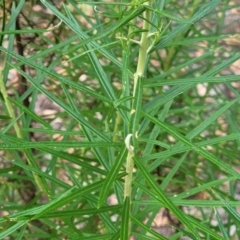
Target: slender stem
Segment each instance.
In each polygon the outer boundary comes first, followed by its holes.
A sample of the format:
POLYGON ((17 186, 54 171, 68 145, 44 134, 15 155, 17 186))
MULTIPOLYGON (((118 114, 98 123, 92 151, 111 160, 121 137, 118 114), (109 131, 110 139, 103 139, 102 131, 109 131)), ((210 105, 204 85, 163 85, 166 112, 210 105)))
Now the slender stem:
POLYGON ((126 167, 126 172, 127 174, 125 178, 124 195, 124 200, 127 197, 131 197, 132 183, 132 179, 134 163, 133 159, 134 155, 134 150, 129 148, 128 151, 126 167))
MULTIPOLYGON (((5 67, 5 55, 2 51, 0 54, 0 58, 3 59, 4 59, 0 65, 0 91, 3 97, 6 108, 9 115, 10 118, 11 116, 11 119, 15 119, 15 116, 14 111, 10 102, 8 98, 8 95, 5 86, 3 78, 3 71, 5 67)), ((44 192, 47 196, 47 191, 45 188, 41 178, 36 174, 33 171, 33 175, 37 185, 40 191, 44 192)), ((13 125, 15 131, 18 138, 22 139, 23 137, 21 130, 17 122, 16 121, 13 125)), ((38 168, 37 164, 33 161, 31 161, 27 150, 23 150, 23 154, 24 153, 29 165, 34 167, 38 168)))
MULTIPOLYGON (((5 67, 5 55, 2 51, 1 54, 2 55, 4 56, 0 57, 3 59, 2 63, 0 67, 0 91, 3 97, 8 113, 10 118, 15 119, 15 115, 10 102, 8 99, 8 97, 4 82, 3 78, 3 74, 2 73, 5 67)), ((18 138, 22 138, 22 135, 19 127, 17 122, 15 122, 13 126, 16 133, 18 137, 18 138)))
MULTIPOLYGON (((150 27, 149 20, 150 22, 150 10, 146 9, 144 13, 143 12, 144 17, 143 26, 143 30, 140 41, 139 46, 139 50, 138 63, 134 77, 133 100, 130 115, 130 122, 129 133, 125 141, 127 149, 128 149, 128 153, 126 161, 126 172, 127 174, 125 178, 124 193, 124 199, 129 197, 130 203, 130 212, 131 210, 131 204, 132 198, 131 194, 132 190, 132 184, 134 164, 134 157, 137 153, 138 149, 138 135, 137 135, 139 128, 140 112, 141 108, 142 96, 142 86, 141 82, 144 75, 147 63, 146 61, 147 59, 149 43, 148 38, 150 27), (133 146, 131 146, 130 141, 131 137, 133 142, 133 146)), ((131 221, 129 218, 128 228, 129 238, 131 234, 131 221)), ((148 5, 150 2, 145 2, 144 4, 148 5)))
MULTIPOLYGON (((138 79, 144 75, 146 63, 148 49, 149 45, 148 38, 150 28, 150 24, 149 21, 144 21, 143 24, 143 28, 144 32, 142 32, 142 36, 141 37, 139 53, 137 69, 135 74, 134 75, 134 91, 133 95, 135 98, 136 92, 136 88, 138 79)), ((144 13, 144 19, 149 20, 150 20, 150 11, 147 9, 144 13)), ((144 3, 147 4, 148 4, 148 2, 144 3)))
MULTIPOLYGON (((140 100, 141 102, 141 84, 139 84, 144 74, 146 65, 147 65, 146 61, 147 57, 147 52, 149 45, 148 36, 150 28, 149 19, 150 21, 150 12, 147 8, 144 14, 144 18, 146 21, 144 19, 143 25, 143 30, 140 43, 138 62, 136 73, 134 75, 134 85, 133 98, 134 98, 131 110, 131 117, 130 122, 134 122, 130 126, 130 133, 132 134, 133 140, 133 141, 137 141, 137 134, 139 122, 139 110, 141 109, 136 109, 141 105, 140 100), (139 91, 136 90, 139 89, 139 91)), ((126 169, 128 174, 125 179, 125 188, 124 197, 131 196, 132 175, 133 167, 134 167, 133 158, 137 150, 137 149, 132 148, 128 147, 129 151, 128 153, 126 169)), ((144 3, 148 5, 148 2, 144 3)))

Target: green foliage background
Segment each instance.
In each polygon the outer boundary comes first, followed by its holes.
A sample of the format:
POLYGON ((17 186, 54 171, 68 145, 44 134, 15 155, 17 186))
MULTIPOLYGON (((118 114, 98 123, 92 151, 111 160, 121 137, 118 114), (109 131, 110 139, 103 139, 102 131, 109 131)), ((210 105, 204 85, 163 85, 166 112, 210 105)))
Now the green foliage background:
POLYGON ((132 239, 240 239, 239 216, 239 133, 239 65, 240 53, 238 1, 208 1, 134 1, 130 2, 98 1, 20 1, 1 1, 0 66, 1 113, 0 118, 1 163, 0 220, 1 228, 0 239, 132 239))

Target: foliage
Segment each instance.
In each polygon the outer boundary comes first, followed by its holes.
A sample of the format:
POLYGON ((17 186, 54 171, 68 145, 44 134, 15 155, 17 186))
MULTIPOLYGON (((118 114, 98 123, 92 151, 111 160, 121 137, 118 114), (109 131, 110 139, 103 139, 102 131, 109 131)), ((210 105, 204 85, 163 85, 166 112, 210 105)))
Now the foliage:
MULTIPOLYGON (((2 1, 0 42, 1 60, 0 84, 1 96, 1 181, 1 226, 0 239, 62 239, 184 239, 240 239, 240 230, 230 231, 239 225, 238 201, 239 171, 239 87, 239 40, 236 28, 232 29, 227 20, 238 6, 237 4, 228 5, 228 1, 148 1, 116 2, 112 1, 98 2, 68 0, 63 3, 47 1, 2 1), (14 75, 17 79, 17 85, 13 82, 14 75), (167 215, 167 223, 162 222, 167 215), (167 234, 162 228, 168 228, 167 234)), ((229 21, 233 26, 238 19, 237 15, 229 21)))

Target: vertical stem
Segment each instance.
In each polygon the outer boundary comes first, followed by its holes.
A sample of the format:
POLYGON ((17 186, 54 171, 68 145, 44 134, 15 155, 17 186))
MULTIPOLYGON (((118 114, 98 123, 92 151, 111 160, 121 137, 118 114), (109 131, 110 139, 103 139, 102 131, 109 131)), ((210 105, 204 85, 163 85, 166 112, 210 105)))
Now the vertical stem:
MULTIPOLYGON (((148 32, 150 28, 150 23, 149 25, 150 17, 150 12, 147 8, 144 13, 144 17, 143 28, 144 32, 142 34, 140 44, 138 62, 137 69, 134 75, 134 85, 133 98, 134 98, 131 110, 130 123, 130 127, 129 131, 132 137, 133 137, 133 141, 137 141, 138 136, 137 135, 138 128, 139 122, 139 118, 141 107, 142 94, 141 81, 145 71, 147 55, 148 45, 149 47, 148 36, 148 32)), ((130 140, 129 138, 127 149, 128 147, 127 167, 126 165, 127 174, 128 174, 125 179, 125 188, 124 197, 131 196, 131 191, 132 173, 134 164, 133 162, 133 158, 137 150, 135 147, 138 145, 134 144, 134 147, 130 146, 130 140)), ((148 2, 144 3, 148 5, 148 2)))
MULTIPOLYGON (((147 63, 147 52, 149 45, 148 36, 150 28, 150 23, 149 25, 150 17, 150 12, 147 8, 143 14, 145 20, 143 22, 143 28, 142 26, 143 31, 141 37, 139 51, 138 62, 136 71, 134 75, 133 101, 130 114, 130 122, 129 133, 125 141, 126 146, 128 150, 128 153, 126 161, 126 172, 127 174, 125 178, 124 193, 124 199, 130 201, 129 215, 130 216, 132 196, 131 197, 132 188, 132 184, 134 164, 134 157, 137 153, 138 149, 138 135, 137 135, 139 128, 140 113, 142 104, 142 79, 144 75, 147 63), (131 146, 130 141, 131 137, 133 142, 133 146, 131 146)), ((128 222, 128 233, 130 238, 131 230, 131 221, 129 216, 128 222)), ((145 2, 144 4, 148 5, 150 2, 145 2)))
POLYGON ((131 145, 130 147, 129 145, 128 152, 126 166, 126 172, 127 174, 125 178, 124 193, 124 200, 127 197, 131 197, 132 181, 133 170, 134 164, 133 158, 134 156, 134 150, 131 145))
MULTIPOLYGON (((7 90, 6 90, 3 78, 3 73, 5 66, 5 54, 2 52, 0 52, 0 58, 4 59, 0 65, 0 93, 2 94, 7 111, 11 119, 15 119, 15 116, 14 111, 10 102, 8 98, 7 90)), ((40 177, 35 173, 33 171, 33 175, 36 183, 40 191, 44 192, 47 196, 47 190, 44 186, 43 181, 45 181, 44 179, 40 177)), ((24 153, 29 165, 34 167, 38 170, 38 166, 36 162, 32 161, 31 160, 27 150, 23 150, 23 154, 24 153)), ((23 137, 21 130, 17 122, 15 122, 13 126, 15 131, 18 138, 22 139, 23 137)))
MULTIPOLYGON (((147 51, 149 46, 148 37, 149 32, 150 28, 150 22, 149 24, 150 18, 150 12, 147 8, 143 14, 145 20, 143 22, 143 28, 144 32, 142 32, 142 36, 141 37, 139 53, 137 69, 135 74, 134 77, 134 90, 133 94, 134 98, 136 94, 136 92, 135 92, 138 79, 144 75, 146 63, 147 55, 147 51)), ((145 5, 147 5, 150 3, 146 2, 145 5)))
MULTIPOLYGON (((10 118, 15 119, 15 115, 11 105, 8 99, 8 97, 4 82, 3 78, 3 74, 2 73, 5 67, 5 55, 2 51, 0 54, 0 58, 3 59, 3 60, 0 67, 0 91, 3 97, 8 113, 10 118)), ((15 122, 13 126, 16 133, 18 137, 18 138, 22 138, 22 135, 19 127, 17 122, 15 122)))

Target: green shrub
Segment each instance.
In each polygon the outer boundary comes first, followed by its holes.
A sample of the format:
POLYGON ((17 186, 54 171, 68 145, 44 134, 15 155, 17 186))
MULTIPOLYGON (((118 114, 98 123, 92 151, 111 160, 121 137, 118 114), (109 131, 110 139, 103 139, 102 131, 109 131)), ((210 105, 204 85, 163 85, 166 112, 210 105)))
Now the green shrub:
POLYGON ((2 2, 1 18, 2 30, 0 37, 1 63, 0 83, 1 97, 1 177, 1 226, 0 239, 214 239, 240 239, 240 232, 236 229, 239 224, 240 216, 236 209, 240 205, 237 194, 239 182, 239 119, 239 60, 238 15, 233 13, 239 5, 228 5, 228 1, 213 0, 209 1, 148 1, 116 2, 112 1, 98 2, 68 0, 64 3, 47 1, 20 1, 2 2), (18 85, 13 84, 16 77, 18 85))

